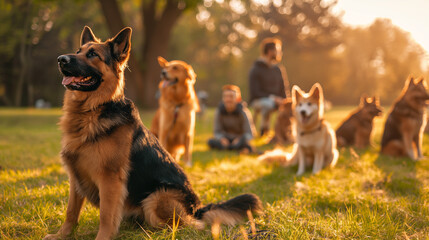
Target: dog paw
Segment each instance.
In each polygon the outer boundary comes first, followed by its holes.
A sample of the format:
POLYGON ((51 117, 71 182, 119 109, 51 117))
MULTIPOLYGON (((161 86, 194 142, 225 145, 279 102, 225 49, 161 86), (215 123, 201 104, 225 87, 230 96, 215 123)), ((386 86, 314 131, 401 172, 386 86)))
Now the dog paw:
POLYGON ((50 234, 46 235, 43 239, 44 240, 54 240, 61 239, 61 236, 58 234, 50 234))
POLYGON ((418 159, 418 157, 413 153, 415 152, 410 152, 407 154, 409 158, 415 161, 419 160, 418 159))

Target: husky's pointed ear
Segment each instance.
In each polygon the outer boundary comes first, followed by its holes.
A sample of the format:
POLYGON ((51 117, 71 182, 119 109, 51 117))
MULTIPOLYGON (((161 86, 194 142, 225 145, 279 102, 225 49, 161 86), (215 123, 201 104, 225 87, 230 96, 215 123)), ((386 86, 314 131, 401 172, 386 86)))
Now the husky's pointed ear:
POLYGON ((187 64, 186 69, 187 75, 190 80, 192 84, 195 84, 197 75, 196 74, 193 69, 192 66, 188 65, 187 64))
POLYGON ((300 101, 303 97, 304 94, 302 90, 296 85, 295 84, 292 88, 292 102, 295 104, 300 101))
POLYGON ((311 98, 319 100, 319 101, 323 99, 323 91, 321 85, 319 83, 315 83, 312 87, 309 94, 311 98))
POLYGON ((131 46, 131 41, 132 29, 129 27, 127 27, 123 29, 112 39, 110 41, 112 44, 113 55, 117 61, 122 62, 126 61, 128 58, 130 54, 131 46))
POLYGON ((158 61, 159 65, 163 68, 167 67, 169 63, 168 62, 167 60, 160 56, 158 56, 158 61))
POLYGON ((85 26, 81 34, 81 43, 80 41, 81 46, 89 42, 100 42, 98 38, 96 38, 92 31, 90 27, 86 26, 85 26))

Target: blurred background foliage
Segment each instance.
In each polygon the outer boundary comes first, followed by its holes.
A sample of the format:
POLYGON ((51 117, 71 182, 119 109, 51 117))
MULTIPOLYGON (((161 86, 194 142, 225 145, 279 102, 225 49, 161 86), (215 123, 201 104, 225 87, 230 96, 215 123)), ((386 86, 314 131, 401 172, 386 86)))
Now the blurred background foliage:
POLYGON ((197 76, 196 90, 203 90, 209 93, 208 105, 216 105, 220 98, 221 85, 229 83, 236 84, 242 88, 244 99, 248 97, 248 73, 253 62, 259 55, 259 42, 266 37, 276 36, 282 39, 284 52, 283 63, 286 67, 290 83, 299 85, 307 91, 314 82, 319 82, 324 86, 326 98, 336 105, 357 104, 362 93, 380 96, 383 105, 390 104, 400 91, 408 74, 429 77, 429 67, 423 62, 425 50, 412 39, 408 33, 395 26, 389 19, 378 19, 369 26, 353 28, 342 23, 341 16, 333 14, 334 1, 310 0, 100 0, 65 0, 61 1, 45 0, 0 0, 0 106, 34 106, 36 99, 43 99, 55 106, 61 106, 64 89, 61 85, 61 77, 57 69, 56 56, 77 51, 82 26, 89 25, 98 37, 104 40, 114 35, 124 26, 133 27, 132 56, 127 73, 127 95, 143 107, 156 107, 155 94, 159 80, 160 69, 155 58, 159 55, 171 60, 176 59, 184 60, 193 66, 197 76))

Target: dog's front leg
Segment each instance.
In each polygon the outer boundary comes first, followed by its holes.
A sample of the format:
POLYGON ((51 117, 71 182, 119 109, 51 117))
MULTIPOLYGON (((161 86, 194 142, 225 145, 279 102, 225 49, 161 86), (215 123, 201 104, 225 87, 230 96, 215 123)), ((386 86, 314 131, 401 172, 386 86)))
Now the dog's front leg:
POLYGON ((80 213, 84 200, 84 198, 77 193, 76 188, 76 179, 70 174, 70 181, 69 198, 66 215, 66 219, 64 223, 56 234, 48 234, 42 239, 46 240, 59 239, 64 238, 71 234, 74 228, 77 224, 80 213))
POLYGON ((162 146, 168 150, 167 145, 167 140, 168 130, 170 126, 167 126, 168 122, 166 119, 167 116, 164 116, 167 114, 162 113, 160 114, 159 127, 159 136, 158 134, 159 140, 162 146))
POLYGON ((370 132, 369 131, 361 130, 355 134, 355 146, 358 148, 365 148, 369 143, 368 139, 369 139, 370 132))
POLYGON ((315 153, 313 167, 313 174, 317 174, 323 167, 324 161, 324 155, 323 151, 316 151, 315 153))
POLYGON ((414 142, 417 149, 417 158, 419 159, 423 159, 424 157, 422 151, 423 134, 424 136, 423 131, 420 131, 418 135, 416 137, 415 135, 414 142))
POLYGON ((159 138, 159 140, 161 144, 164 148, 167 148, 167 131, 164 129, 166 128, 160 127, 159 138))
POLYGON ((184 159, 186 166, 192 166, 192 158, 193 140, 193 136, 192 129, 191 131, 188 135, 188 132, 185 136, 185 146, 184 159))
POLYGON ((100 222, 99 231, 97 235, 96 240, 110 239, 117 233, 122 217, 123 208, 125 195, 126 195, 126 189, 125 184, 121 181, 116 173, 110 174, 104 174, 99 185, 100 207, 100 222))
POLYGON ((298 147, 298 167, 297 176, 300 176, 304 174, 305 170, 305 155, 303 149, 300 147, 298 147))
POLYGON ((414 149, 413 144, 413 140, 412 135, 408 132, 404 132, 403 135, 403 141, 406 152, 409 157, 414 160, 417 160, 414 149))

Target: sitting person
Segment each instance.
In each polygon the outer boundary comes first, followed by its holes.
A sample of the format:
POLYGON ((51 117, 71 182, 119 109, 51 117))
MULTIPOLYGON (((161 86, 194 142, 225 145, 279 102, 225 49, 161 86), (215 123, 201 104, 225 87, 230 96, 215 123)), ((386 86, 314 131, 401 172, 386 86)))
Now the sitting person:
POLYGON ((216 111, 214 123, 214 138, 210 139, 208 142, 209 147, 213 149, 230 150, 238 150, 244 153, 254 153, 255 149, 249 143, 254 136, 255 130, 252 118, 250 112, 247 108, 245 102, 242 103, 240 87, 233 85, 226 85, 222 88, 223 92, 222 95, 222 100, 216 111))
POLYGON ((261 113, 262 117, 260 127, 260 135, 262 136, 269 132, 270 117, 271 113, 277 110, 278 107, 285 97, 290 97, 288 80, 286 70, 281 64, 282 54, 282 42, 276 38, 265 38, 261 44, 261 57, 254 62, 249 74, 249 82, 250 98, 249 102, 254 110, 254 114, 253 118, 256 124, 259 113, 261 113))

